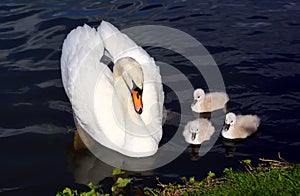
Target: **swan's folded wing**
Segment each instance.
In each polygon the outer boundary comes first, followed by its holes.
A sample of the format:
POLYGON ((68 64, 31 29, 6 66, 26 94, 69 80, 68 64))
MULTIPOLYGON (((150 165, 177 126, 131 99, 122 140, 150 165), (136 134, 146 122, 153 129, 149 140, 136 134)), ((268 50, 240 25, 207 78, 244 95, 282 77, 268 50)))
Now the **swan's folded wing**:
POLYGON ((95 29, 87 25, 83 25, 85 26, 80 26, 70 32, 67 37, 64 41, 62 49, 61 63, 61 67, 62 79, 65 90, 70 100, 71 100, 75 84, 81 68, 88 65, 95 64, 95 62, 99 62, 104 50, 101 37, 96 31, 95 29))
POLYGON ((127 51, 134 49, 138 47, 136 43, 134 42, 124 34, 123 34, 115 27, 111 24, 103 20, 97 30, 101 34, 104 44, 104 46, 106 49, 110 54, 113 59, 114 63, 115 62, 124 55, 121 54, 127 51))
POLYGON ((101 36, 92 28, 87 25, 84 25, 76 28, 69 33, 63 44, 61 60, 61 68, 63 84, 66 92, 71 102, 73 111, 78 122, 90 135, 94 135, 95 130, 97 130, 97 126, 94 120, 94 92, 97 81, 100 76, 112 77, 109 74, 109 69, 103 64, 99 62, 104 52, 104 48, 101 36))
POLYGON ((103 20, 98 28, 103 40, 105 49, 107 50, 113 59, 113 63, 114 62, 123 57, 131 57, 141 64, 144 74, 144 81, 156 81, 158 75, 160 78, 159 69, 155 63, 153 59, 144 49, 140 47, 130 38, 126 35, 121 32, 115 27, 111 24, 103 20))

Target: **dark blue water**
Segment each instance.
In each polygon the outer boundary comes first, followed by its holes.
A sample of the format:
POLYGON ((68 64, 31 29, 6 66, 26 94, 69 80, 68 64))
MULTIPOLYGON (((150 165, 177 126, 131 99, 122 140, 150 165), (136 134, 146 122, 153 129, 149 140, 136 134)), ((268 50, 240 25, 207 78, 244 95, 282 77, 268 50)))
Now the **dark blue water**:
MULTIPOLYGON (((136 187, 142 184, 155 185, 155 176, 159 176, 162 181, 176 181, 181 176, 195 176, 198 180, 210 171, 221 173, 224 167, 239 168, 238 160, 249 159, 256 160, 260 157, 276 158, 278 151, 288 161, 299 162, 300 94, 299 82, 300 78, 300 3, 296 1, 213 1, 202 3, 198 1, 130 1, 126 2, 114 1, 104 3, 89 1, 64 1, 38 1, 32 2, 8 0, 2 0, 0 4, 0 122, 0 192, 15 195, 52 195, 66 186, 83 189, 88 181, 108 187, 112 183, 110 166, 106 165, 87 152, 75 152, 72 148, 73 133, 68 133, 66 126, 74 126, 70 104, 62 86, 60 71, 60 57, 63 40, 72 29, 84 23, 97 27, 101 20, 107 20, 121 29, 138 25, 163 25, 179 29, 198 39, 209 51, 217 63, 224 79, 227 92, 231 99, 227 109, 234 112, 258 114, 262 121, 259 133, 248 140, 232 144, 219 139, 209 153, 199 158, 189 148, 180 156, 169 164, 157 170, 130 174, 135 177, 136 187)), ((179 63, 187 66, 183 71, 189 78, 194 87, 206 87, 200 74, 194 74, 188 67, 189 62, 181 56, 166 50, 149 47, 145 49, 156 59, 175 66, 179 63)), ((168 107, 178 111, 178 100, 168 92, 168 107)))

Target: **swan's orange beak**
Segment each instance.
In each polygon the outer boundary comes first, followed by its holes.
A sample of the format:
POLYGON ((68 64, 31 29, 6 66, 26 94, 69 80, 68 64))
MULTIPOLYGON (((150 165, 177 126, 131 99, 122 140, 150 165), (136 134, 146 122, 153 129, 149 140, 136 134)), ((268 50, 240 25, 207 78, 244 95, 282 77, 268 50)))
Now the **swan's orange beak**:
POLYGON ((140 91, 136 90, 132 90, 132 95, 134 104, 135 110, 138 114, 141 114, 143 110, 143 108, 142 95, 140 91))

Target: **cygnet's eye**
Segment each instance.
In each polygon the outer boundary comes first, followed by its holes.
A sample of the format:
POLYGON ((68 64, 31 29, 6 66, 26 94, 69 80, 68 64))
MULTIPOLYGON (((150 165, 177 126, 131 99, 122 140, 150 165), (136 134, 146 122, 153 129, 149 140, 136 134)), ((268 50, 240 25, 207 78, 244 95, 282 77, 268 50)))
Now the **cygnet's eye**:
POLYGON ((197 97, 200 98, 200 96, 197 97))

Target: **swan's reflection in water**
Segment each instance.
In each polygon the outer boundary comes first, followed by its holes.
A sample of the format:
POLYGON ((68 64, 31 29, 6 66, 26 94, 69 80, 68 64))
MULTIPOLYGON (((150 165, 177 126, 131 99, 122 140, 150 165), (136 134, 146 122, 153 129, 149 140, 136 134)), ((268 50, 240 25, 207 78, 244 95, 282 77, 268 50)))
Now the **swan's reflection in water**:
MULTIPOLYGON (((88 144, 90 148, 94 145, 99 150, 99 144, 96 142, 76 123, 77 131, 74 136, 74 139, 69 147, 68 154, 68 159, 70 163, 74 178, 75 182, 82 184, 88 184, 90 181, 94 184, 98 184, 102 181, 109 178, 111 182, 113 177, 112 172, 115 167, 108 164, 97 158, 84 144, 88 144)), ((104 156, 108 156, 108 153, 111 157, 111 160, 118 164, 122 167, 122 164, 126 164, 126 159, 120 159, 120 154, 101 145, 101 152, 104 156)), ((154 174, 155 170, 149 170, 141 172, 130 171, 126 171, 126 175, 143 176, 148 176, 154 174)), ((153 164, 153 161, 148 163, 153 164)), ((126 157, 129 159, 131 157, 126 157)))
POLYGON ((101 181, 105 179, 105 178, 112 177, 112 173, 113 167, 96 158, 88 149, 84 149, 76 150, 71 146, 69 151, 68 156, 72 171, 75 182, 81 184, 86 184, 86 185, 90 182, 91 182, 96 185, 97 184, 101 181))
POLYGON ((185 116, 181 115, 182 121, 186 123, 179 124, 179 125, 171 120, 166 121, 172 125, 167 125, 166 130, 174 124, 176 124, 176 130, 178 131, 173 132, 171 140, 161 146, 158 151, 154 156, 138 158, 129 157, 107 148, 98 143, 85 132, 80 125, 76 123, 77 131, 70 155, 69 156, 76 182, 84 184, 91 182, 97 184, 104 179, 112 177, 112 170, 115 168, 120 168, 126 170, 126 173, 136 176, 151 176, 155 175, 155 169, 167 164, 173 160, 172 157, 177 157, 188 148, 191 160, 199 160, 201 156, 203 156, 211 149, 218 137, 224 120, 224 115, 216 116, 210 114, 212 118, 209 120, 218 128, 212 136, 210 140, 204 142, 200 145, 190 145, 185 142, 182 133, 184 127, 193 117, 190 115, 185 116))
MULTIPOLYGON (((183 125, 187 123, 191 119, 191 115, 175 115, 170 119, 168 118, 163 127, 164 131, 164 136, 161 142, 157 152, 152 156, 135 158, 126 156, 115 151, 105 147, 97 142, 75 121, 77 131, 80 137, 83 142, 93 155, 107 164, 112 166, 116 168, 120 168, 129 171, 146 171, 158 168, 168 164, 186 150, 188 144, 184 140, 182 136, 183 125), (178 123, 178 116, 181 123, 178 123)), ((78 141, 77 144, 81 144, 78 141)))
POLYGON ((69 154, 69 160, 70 160, 76 182, 84 184, 91 182, 96 184, 100 181, 108 177, 112 177, 112 170, 115 168, 125 169, 127 174, 132 174, 136 177, 142 175, 143 177, 153 175, 155 171, 154 169, 166 164, 172 160, 172 156, 175 157, 185 150, 187 146, 183 139, 180 131, 175 132, 171 131, 175 125, 176 131, 178 126, 178 119, 181 116, 171 112, 169 112, 167 122, 168 126, 166 130, 173 126, 166 134, 167 138, 171 132, 172 142, 167 141, 167 143, 162 142, 162 145, 154 156, 138 158, 129 157, 107 148, 97 142, 75 121, 77 130, 74 136, 74 140, 69 154))
MULTIPOLYGON (((110 192, 113 185, 119 177, 125 178, 134 176, 134 181, 135 187, 132 183, 121 190, 123 195, 142 195, 142 191, 139 187, 139 184, 143 183, 143 180, 149 178, 154 179, 155 170, 143 171, 145 172, 124 171, 126 173, 115 176, 112 175, 114 167, 107 164, 100 160, 96 157, 86 148, 82 148, 78 149, 78 145, 76 148, 72 143, 69 147, 68 156, 68 160, 70 164, 72 170, 74 181, 79 184, 89 185, 90 181, 93 185, 101 185, 101 189, 105 192, 110 192)), ((114 194, 118 195, 118 192, 114 192, 114 194)))

